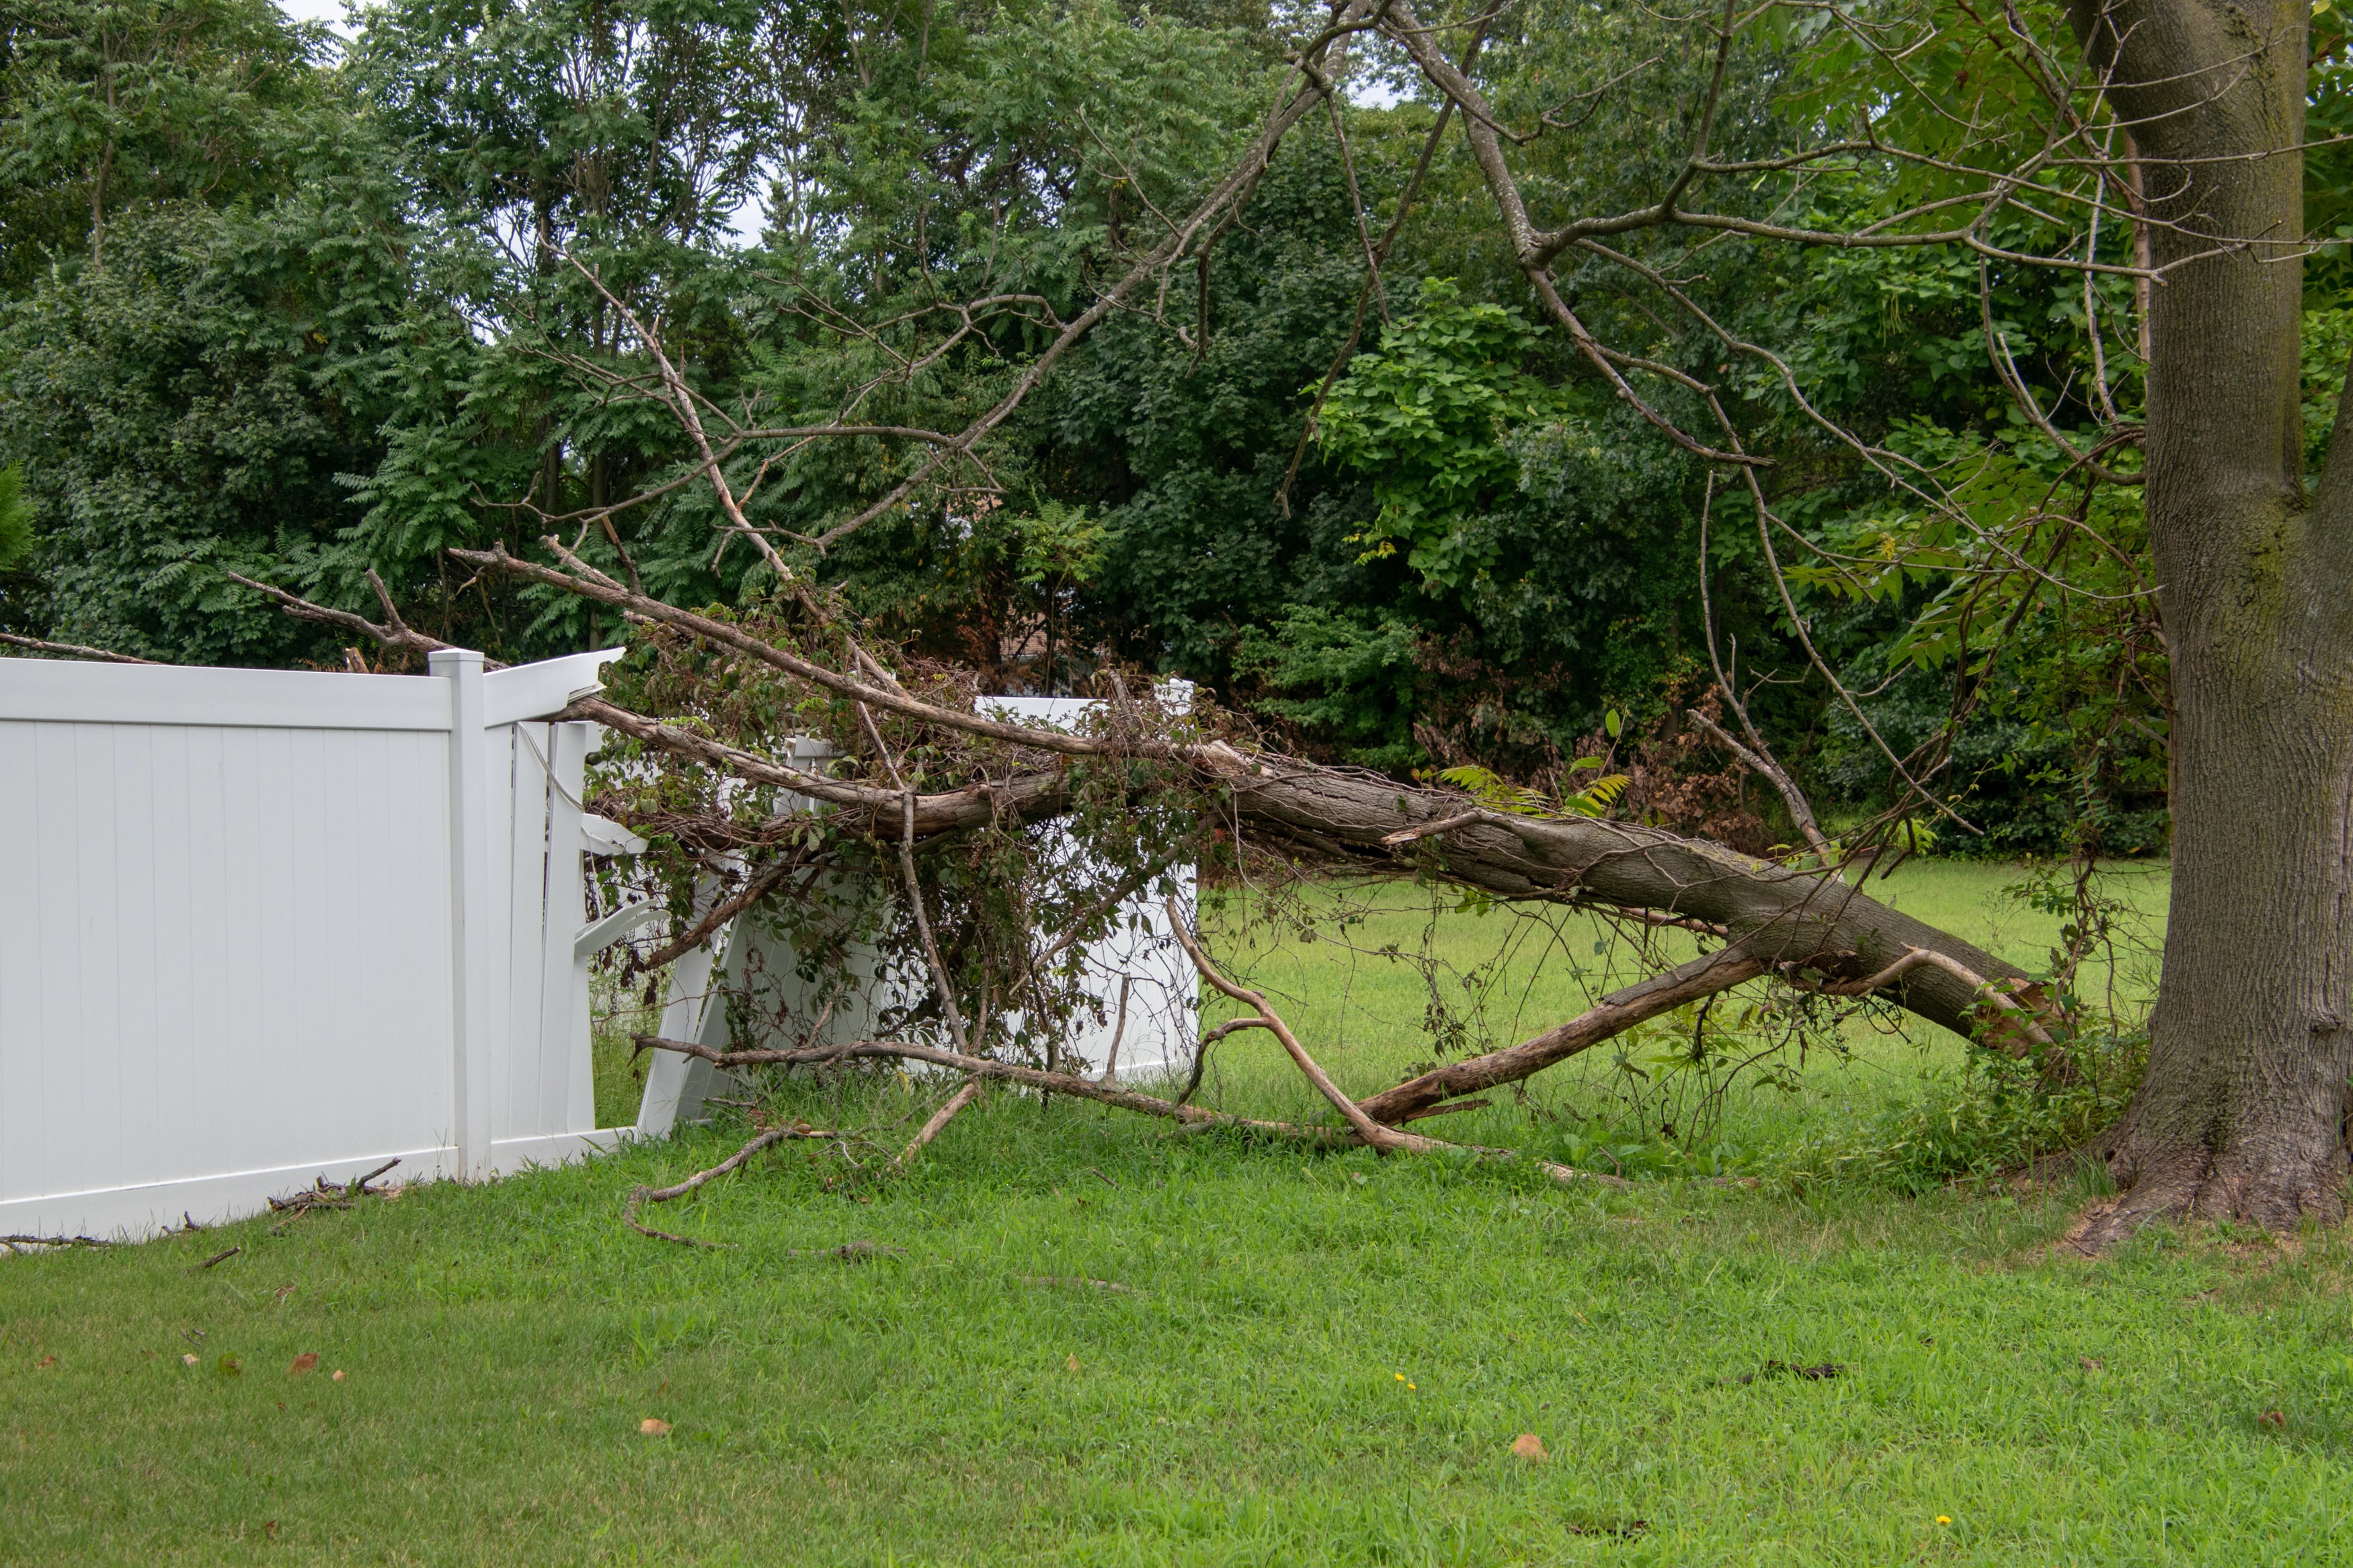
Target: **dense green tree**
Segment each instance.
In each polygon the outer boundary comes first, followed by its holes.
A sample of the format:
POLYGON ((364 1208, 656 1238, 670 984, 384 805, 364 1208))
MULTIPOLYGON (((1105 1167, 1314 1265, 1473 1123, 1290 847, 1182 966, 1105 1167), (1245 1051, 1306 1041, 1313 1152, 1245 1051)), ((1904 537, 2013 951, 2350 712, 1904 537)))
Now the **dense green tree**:
POLYGON ((324 69, 322 34, 290 25, 268 4, 152 3, 19 6, 9 12, 0 137, 0 199, 8 247, 0 302, 0 453, 21 464, 35 536, 30 579, 12 579, 4 612, 14 622, 153 658, 280 661, 316 647, 319 639, 225 593, 221 569, 268 570, 330 542, 350 511, 340 476, 372 469, 381 455, 386 364, 381 332, 399 316, 407 285, 407 218, 367 122, 324 69))

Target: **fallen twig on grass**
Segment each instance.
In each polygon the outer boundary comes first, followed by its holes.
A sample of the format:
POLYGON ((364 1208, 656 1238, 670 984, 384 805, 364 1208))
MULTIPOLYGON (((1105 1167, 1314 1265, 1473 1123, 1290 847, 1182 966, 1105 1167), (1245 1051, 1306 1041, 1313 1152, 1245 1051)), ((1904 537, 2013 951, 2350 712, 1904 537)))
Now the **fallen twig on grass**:
POLYGON ((1537 1168, 1542 1173, 1565 1185, 1581 1182, 1589 1182, 1602 1186, 1620 1189, 1630 1189, 1634 1184, 1621 1176, 1587 1171, 1552 1162, 1539 1162, 1537 1168))
POLYGON ((671 1040, 657 1036, 632 1036, 634 1045, 696 1057, 723 1068, 765 1065, 831 1065, 852 1059, 892 1058, 923 1062, 996 1080, 1012 1082, 1198 1125, 1234 1127, 1318 1141, 1338 1140, 1342 1130, 1304 1128, 1290 1123, 1255 1120, 1180 1104, 1127 1089, 1110 1088, 1086 1079, 906 1042, 862 1039, 841 1046, 723 1051, 694 1042, 671 1040))
POLYGON ((369 1184, 401 1163, 401 1157, 396 1156, 381 1165, 346 1184, 345 1191, 347 1198, 365 1195, 376 1195, 369 1194, 369 1184))
POLYGON ((1844 1363, 1822 1363, 1812 1366, 1797 1365, 1775 1359, 1767 1361, 1757 1371, 1718 1379, 1719 1386, 1749 1385, 1759 1378, 1794 1377, 1812 1381, 1827 1381, 1842 1375, 1846 1369, 1844 1363))
POLYGON ((709 1248, 726 1248, 734 1244, 702 1240, 659 1230, 641 1224, 637 1217, 642 1204, 668 1202, 689 1194, 713 1179, 740 1168, 757 1152, 776 1143, 794 1139, 837 1140, 843 1136, 836 1131, 810 1128, 804 1121, 789 1126, 763 1130, 726 1159, 672 1185, 658 1189, 638 1185, 632 1189, 625 1204, 624 1222, 632 1229, 650 1237, 687 1246, 709 1248))
POLYGON ((36 1235, 0 1236, 0 1246, 6 1246, 13 1254, 19 1253, 26 1247, 110 1247, 117 1244, 110 1241, 81 1235, 43 1237, 36 1235))
POLYGON ((215 1255, 197 1266, 193 1271, 200 1271, 208 1270, 217 1265, 241 1254, 244 1249, 241 1246, 234 1246, 215 1255))
POLYGON ((397 1155, 370 1172, 345 1184, 330 1184, 322 1175, 314 1179, 313 1186, 286 1198, 270 1197, 267 1200, 270 1209, 286 1216, 271 1226, 269 1234, 275 1235, 308 1214, 317 1209, 349 1210, 358 1198, 365 1196, 386 1197, 397 1194, 372 1191, 368 1184, 402 1163, 397 1155))
POLYGON ((910 1160, 925 1146, 963 1110, 980 1096, 983 1085, 977 1079, 966 1083, 934 1112, 903 1150, 891 1163, 891 1168, 902 1171, 910 1160))
POLYGON ((1020 1283, 1047 1287, 1078 1287, 1115 1293, 1144 1295, 1149 1293, 1137 1288, 1113 1281, 1082 1277, 1018 1275, 1015 1277, 1020 1283))
POLYGON ((792 1258, 830 1258, 846 1262, 859 1262, 873 1257, 901 1258, 906 1255, 904 1247, 859 1238, 838 1247, 822 1248, 786 1248, 781 1255, 792 1258))

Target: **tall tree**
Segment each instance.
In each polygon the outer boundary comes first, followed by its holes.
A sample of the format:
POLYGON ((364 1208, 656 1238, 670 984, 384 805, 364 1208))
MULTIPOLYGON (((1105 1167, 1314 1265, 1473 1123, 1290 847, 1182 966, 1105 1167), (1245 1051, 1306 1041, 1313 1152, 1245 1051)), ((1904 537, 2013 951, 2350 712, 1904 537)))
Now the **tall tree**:
POLYGON ((2300 1215, 2343 1217, 2348 1091, 2353 1089, 2353 448, 2343 411, 2318 484, 2307 484, 2299 392, 2308 7, 2300 0, 2260 0, 2230 8, 2183 0, 2073 1, 2067 13, 2084 54, 2139 150, 2151 265, 2163 275, 2150 300, 2147 467, 2153 564, 2169 645, 2175 710, 2174 879, 2150 1064, 2138 1095, 2102 1146, 2130 1195, 2119 1220, 2174 1209, 2282 1226, 2300 1215))

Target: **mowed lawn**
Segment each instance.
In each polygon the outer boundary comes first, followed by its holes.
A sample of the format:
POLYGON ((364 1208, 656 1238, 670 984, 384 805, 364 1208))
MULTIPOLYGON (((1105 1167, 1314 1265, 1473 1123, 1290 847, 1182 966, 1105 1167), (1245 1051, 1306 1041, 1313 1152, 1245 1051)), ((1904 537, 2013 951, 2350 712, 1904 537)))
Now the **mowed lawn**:
MULTIPOLYGON (((794 1145, 654 1221, 730 1247, 689 1250, 623 1229, 624 1194, 715 1161, 744 1133, 730 1126, 483 1189, 433 1185, 282 1226, 262 1221, 128 1247, 0 1260, 0 1559, 22 1563, 2341 1563, 2352 1501, 2353 1377, 2344 1237, 2152 1234, 2097 1265, 2055 1246, 2081 1192, 1892 1194, 1859 1185, 1660 1179, 1562 1189, 1518 1162, 1311 1153, 1000 1093, 957 1120, 906 1178, 844 1194, 820 1151, 794 1145)), ((1297 1023, 1345 1084, 1368 1088, 1427 1050, 1423 980, 1319 936, 1230 960, 1300 997, 1297 1023)), ((1959 1049, 1869 1033, 1851 1059, 1816 1056, 1796 1092, 1735 1093, 1717 1135, 1761 1172, 1790 1141, 1923 1089, 1959 1049)), ((1610 1068, 1430 1129, 1534 1148, 1612 1104, 1610 1068)), ((1984 900, 2014 873, 1930 865, 1886 885, 1951 923, 2016 919, 1984 900)), ((1232 1109, 1308 1109, 1246 1034, 1231 1039, 1217 1087, 1232 1109)), ((889 1084, 873 1099, 798 1090, 809 1119, 884 1117, 902 1137, 932 1101, 889 1084)), ((1588 932, 1504 972, 1536 1026, 1569 955, 1588 932)), ((1446 915, 1440 932, 1467 967, 1492 945, 1477 915, 1446 915)), ((1376 950, 1415 916, 1398 906, 1346 937, 1376 950)), ((2010 955, 2031 960, 2050 935, 2019 921, 2010 955)))

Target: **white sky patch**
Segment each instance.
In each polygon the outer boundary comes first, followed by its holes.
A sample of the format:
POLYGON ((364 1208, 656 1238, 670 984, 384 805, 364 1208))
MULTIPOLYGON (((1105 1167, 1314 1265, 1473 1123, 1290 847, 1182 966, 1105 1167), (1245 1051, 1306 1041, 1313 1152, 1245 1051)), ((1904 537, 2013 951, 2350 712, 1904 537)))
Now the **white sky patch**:
POLYGON ((323 23, 340 37, 348 40, 355 36, 356 30, 347 20, 344 0, 277 0, 278 8, 287 16, 296 21, 323 23))

